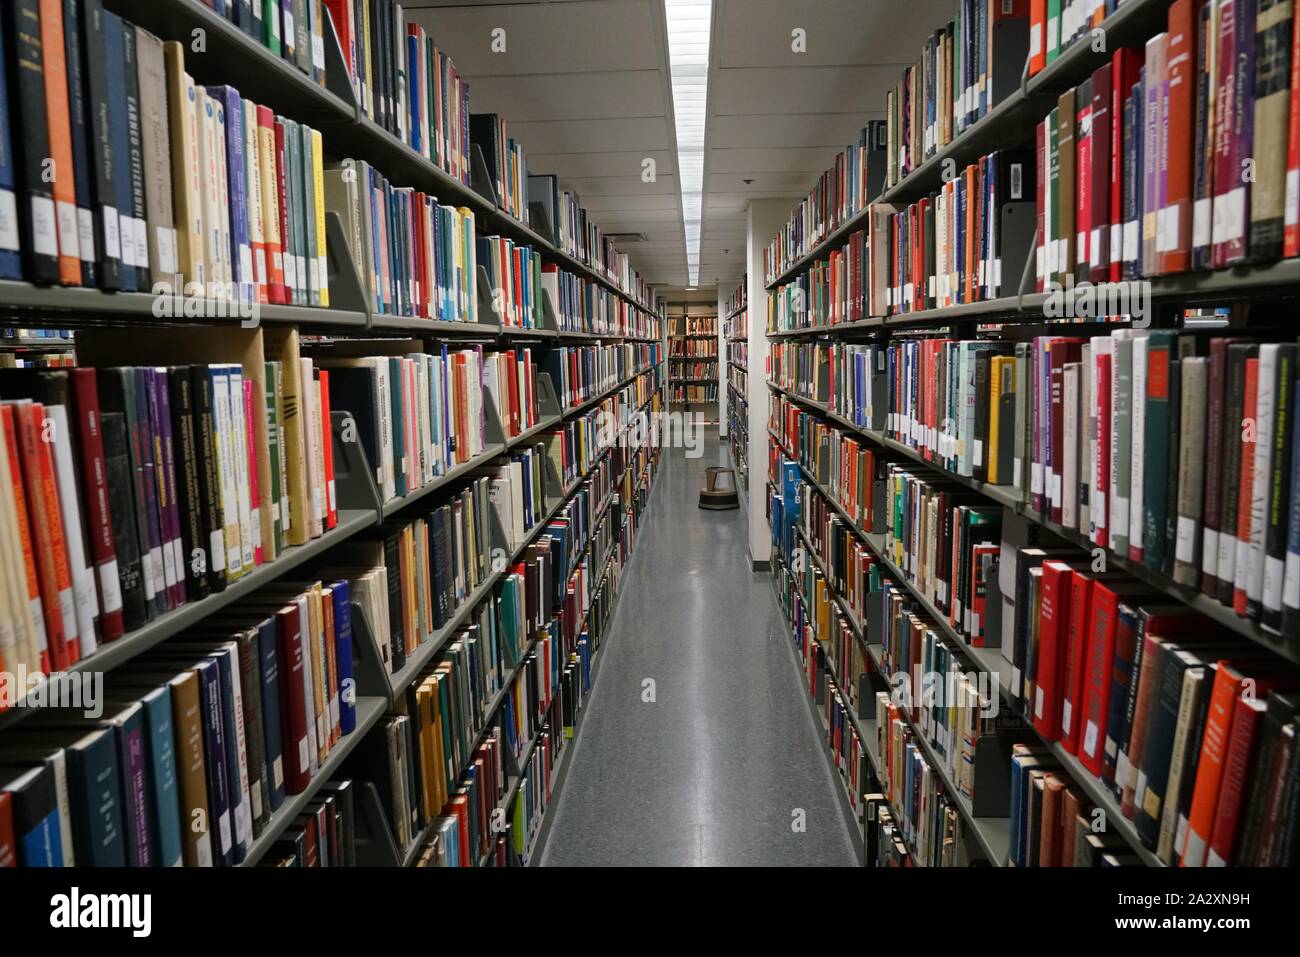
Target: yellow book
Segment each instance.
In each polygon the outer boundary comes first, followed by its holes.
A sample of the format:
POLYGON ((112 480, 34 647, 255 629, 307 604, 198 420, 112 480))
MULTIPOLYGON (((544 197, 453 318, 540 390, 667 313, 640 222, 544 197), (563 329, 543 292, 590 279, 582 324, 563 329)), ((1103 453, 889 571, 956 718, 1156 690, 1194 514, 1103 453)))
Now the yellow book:
POLYGON ((316 257, 319 279, 320 305, 325 308, 330 307, 329 294, 327 260, 327 247, 325 217, 323 159, 323 139, 319 130, 310 129, 314 187, 314 212, 316 223, 316 248, 313 252, 316 257))
POLYGON ((306 591, 309 625, 312 702, 315 723, 318 760, 323 761, 329 752, 328 695, 326 689, 326 665, 324 657, 323 636, 322 586, 318 580, 306 591))
POLYGON ((182 276, 182 293, 186 284, 193 282, 204 288, 207 282, 203 209, 198 141, 197 92, 193 79, 184 69, 184 49, 179 42, 164 43, 167 79, 169 123, 171 147, 173 205, 177 236, 177 267, 182 276))
POLYGON ((366 115, 372 119, 375 115, 373 78, 371 69, 372 57, 371 43, 372 29, 370 19, 370 3, 361 3, 362 22, 361 29, 361 36, 364 47, 362 84, 363 104, 366 115))
POLYGON ((997 484, 998 480, 997 460, 998 456, 998 444, 997 440, 1000 419, 999 412, 999 398, 1001 393, 1002 357, 995 356, 990 359, 988 405, 989 411, 987 465, 986 473, 989 484, 997 484))

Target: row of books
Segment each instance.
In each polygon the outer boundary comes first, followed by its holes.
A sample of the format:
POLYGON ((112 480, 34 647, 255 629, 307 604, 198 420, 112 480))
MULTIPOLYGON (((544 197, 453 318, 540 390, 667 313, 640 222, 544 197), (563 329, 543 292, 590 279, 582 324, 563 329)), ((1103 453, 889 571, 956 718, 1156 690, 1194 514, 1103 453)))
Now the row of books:
POLYGON ((672 384, 669 388, 669 402, 683 404, 701 404, 718 402, 718 387, 716 382, 711 382, 707 384, 672 384))
POLYGON ((13 195, 18 215, 0 241, 0 277, 113 290, 150 291, 160 282, 180 296, 196 289, 213 299, 323 306, 329 305, 323 189, 323 144, 319 132, 241 97, 232 86, 197 86, 186 71, 183 44, 164 41, 104 10, 99 0, 24 0, 7 6, 0 46, 5 58, 34 68, 13 70, 0 84, 0 188, 13 195), (47 176, 48 162, 67 174, 47 176))
POLYGON ((237 364, 54 370, 8 370, 0 377, 3 487, 6 639, 0 650, 8 667, 24 666, 32 674, 61 670, 94 653, 97 647, 186 602, 199 600, 274 558, 286 544, 305 541, 337 523, 337 505, 332 494, 332 442, 328 440, 328 374, 301 360, 248 370, 237 364))
MULTIPOLYGON (((548 264, 543 264, 540 283, 554 307, 559 330, 565 332, 612 335, 659 340, 662 336, 662 322, 656 315, 611 292, 600 283, 548 264)), ((522 316, 526 328, 541 325, 540 301, 536 312, 522 316)))
POLYGON ((1031 0, 1029 7, 1030 26, 1028 76, 1035 75, 1069 49, 1073 44, 1089 37, 1093 29, 1102 26, 1106 17, 1115 12, 1124 0, 1031 0))
POLYGON ((357 842, 356 797, 351 778, 328 781, 320 794, 304 808, 257 864, 262 867, 354 867, 357 862, 357 842))
POLYGON ((727 348, 727 357, 730 364, 741 367, 742 369, 747 368, 748 350, 748 342, 743 340, 728 343, 727 348))
MULTIPOLYGON (((1290 820, 1286 793, 1270 786, 1294 764, 1285 730, 1275 739, 1265 717, 1282 729, 1294 721, 1299 699, 1286 693, 1300 678, 1262 649, 1243 648, 1239 640, 1206 629, 1206 619, 1117 572, 1098 572, 1078 548, 1044 535, 1025 519, 1001 508, 973 508, 971 494, 943 480, 891 465, 886 470, 886 554, 908 579, 908 595, 883 579, 886 610, 882 654, 888 671, 910 675, 920 661, 926 672, 951 670, 956 659, 938 630, 913 610, 904 614, 913 626, 898 632, 898 603, 920 593, 970 645, 1001 645, 1012 683, 1002 690, 1042 742, 1058 744, 1115 794, 1115 812, 1134 820, 1139 840, 1166 863, 1279 864, 1294 853, 1277 822, 1290 820), (1206 716, 1215 682, 1227 682, 1232 690, 1218 689, 1220 727, 1209 729, 1206 716), (1223 760, 1230 727, 1238 727, 1240 752, 1232 763, 1223 760), (1262 703, 1253 691, 1240 695, 1245 682, 1269 694, 1262 703), (1208 754, 1215 763, 1198 770, 1208 754), (980 620, 993 622, 982 634, 980 620)), ((799 510, 820 561, 810 584, 817 588, 824 568, 833 576, 827 584, 855 615, 863 613, 857 594, 875 588, 877 569, 853 550, 840 517, 805 486, 799 510)), ((1117 835, 1092 841, 1092 852, 1130 853, 1117 835)), ((942 757, 955 738, 951 730, 933 735, 930 745, 942 757)), ((839 612, 828 604, 817 620, 823 629, 839 612)), ((956 782, 970 765, 964 758, 947 771, 956 782)), ((1070 863, 1071 855, 1060 858, 1059 845, 1043 862, 1070 863)), ((1013 779, 1013 824, 1018 815, 1013 779)))
POLYGON ((887 150, 886 187, 895 187, 921 164, 951 142, 954 138, 986 116, 1009 90, 1017 88, 1025 66, 1025 44, 1032 41, 1029 26, 1030 0, 960 0, 955 16, 927 39, 920 60, 904 70, 899 83, 886 93, 887 150))
POLYGON ((401 4, 391 0, 320 0, 330 13, 353 93, 363 115, 406 143, 410 148, 466 186, 471 182, 470 146, 477 138, 470 122, 469 87, 446 52, 438 47, 422 23, 411 22, 401 4))
POLYGON ((871 120, 862 128, 857 143, 848 146, 836 156, 834 165, 823 173, 806 199, 796 206, 789 219, 764 251, 765 278, 770 283, 814 247, 877 200, 885 184, 885 175, 888 128, 885 120, 871 120))
POLYGON ((327 16, 333 12, 337 24, 337 14, 331 7, 330 0, 203 0, 217 14, 224 17, 253 39, 318 83, 324 85, 326 78, 326 67, 324 53, 327 31, 327 16))
POLYGON ((38 369, 69 368, 75 365, 75 358, 69 353, 44 353, 25 350, 9 351, 0 345, 0 369, 18 368, 23 369, 38 369))
POLYGON ((674 317, 672 320, 671 337, 685 336, 717 336, 717 317, 711 316, 709 317, 674 317))
POLYGON ((670 361, 670 375, 672 381, 700 380, 713 379, 717 376, 716 359, 708 362, 690 361, 670 361))
POLYGON ((655 369, 663 359, 662 346, 658 343, 624 343, 600 345, 560 347, 549 350, 541 368, 548 374, 563 407, 568 410, 599 396, 638 373, 655 369))
POLYGON ((1114 280, 1271 260, 1300 252, 1300 228, 1293 227, 1297 198, 1287 196, 1286 180, 1300 165, 1300 91, 1290 67, 1299 43, 1292 2, 1257 4, 1256 0, 1179 0, 1170 6, 1167 30, 1148 39, 1143 50, 1121 49, 1080 86, 1065 92, 1038 132, 1041 251, 1036 265, 1040 283, 1085 278, 1114 280))
POLYGON ((1128 329, 1097 337, 1040 337, 1021 343, 904 340, 887 348, 842 346, 832 348, 832 408, 856 423, 911 447, 926 460, 962 476, 1014 488, 1031 510, 1089 541, 1218 600, 1277 634, 1295 638, 1300 605, 1289 583, 1300 571, 1300 502, 1295 501, 1297 440, 1292 409, 1296 400, 1296 343, 1262 341, 1248 335, 1205 339, 1164 330, 1128 329))
MULTIPOLYGON (((356 698, 352 675, 352 640, 348 581, 280 583, 243 603, 238 611, 222 615, 114 670, 107 678, 102 715, 70 709, 46 710, 8 732, 0 749, 0 793, 9 810, 0 819, 14 828, 20 866, 229 866, 243 862, 288 796, 307 790, 327 756, 355 729, 356 698)), ((317 800, 329 797, 328 785, 317 800)))
MULTIPOLYGON (((1039 291, 1083 281, 1108 282, 1293 257, 1300 249, 1295 196, 1288 198, 1285 182, 1300 166, 1300 91, 1291 69, 1300 41, 1293 2, 1259 4, 1253 0, 1180 0, 1169 7, 1166 30, 1148 39, 1141 49, 1121 48, 1078 87, 1065 91, 1036 130, 1033 155, 994 153, 907 209, 906 230, 891 229, 888 253, 874 249, 878 236, 871 235, 872 256, 906 263, 887 284, 893 311, 927 308, 999 295, 1004 265, 1008 282, 1019 276, 1021 262, 1004 262, 998 232, 1005 203, 1034 197, 1039 220, 1034 273, 1039 291)), ((769 256, 769 280, 828 234, 825 230, 783 255, 780 237, 769 256)), ((931 126, 915 126, 917 102, 902 95, 904 140, 929 139, 931 126)), ((1070 35, 1083 36, 1102 6, 1082 0, 1066 5, 1079 12, 1070 35)), ((873 272, 867 288, 873 291, 883 278, 873 272)), ((934 97, 920 104, 934 118, 934 97)), ((1011 14, 1017 23, 1024 13, 1012 5, 1011 14)), ((899 167, 906 174, 908 147, 899 167)), ((883 314, 877 301, 869 314, 883 314)), ((879 214, 900 212, 883 206, 879 214)))
POLYGON ((669 344, 669 353, 672 358, 699 357, 715 357, 719 354, 716 340, 702 338, 696 339, 672 338, 669 344))

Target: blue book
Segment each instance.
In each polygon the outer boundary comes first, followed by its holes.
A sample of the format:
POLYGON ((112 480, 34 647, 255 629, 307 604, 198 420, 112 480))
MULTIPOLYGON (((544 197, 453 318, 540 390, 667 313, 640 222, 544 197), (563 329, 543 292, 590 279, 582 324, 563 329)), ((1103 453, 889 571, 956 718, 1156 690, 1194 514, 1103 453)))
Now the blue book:
POLYGON ((266 794, 272 813, 282 805, 285 795, 285 784, 282 761, 281 714, 276 626, 276 619, 272 615, 258 625, 258 646, 260 662, 259 674, 262 685, 262 713, 263 721, 266 794))
POLYGON ((242 729, 237 726, 243 723, 238 696, 239 665, 237 645, 231 641, 213 649, 210 658, 217 663, 219 669, 223 742, 225 750, 225 768, 234 836, 232 844, 234 864, 242 863, 252 839, 251 812, 243 770, 243 760, 241 743, 242 729))
POLYGON ((158 850, 158 861, 161 866, 181 866, 183 853, 179 804, 179 787, 177 775, 170 686, 163 684, 146 693, 142 698, 150 774, 150 829, 153 846, 158 850))
POLYGON ((208 95, 217 100, 224 115, 230 214, 230 251, 238 302, 251 303, 255 297, 255 282, 247 205, 248 199, 246 162, 244 156, 244 120, 243 101, 237 90, 229 86, 205 87, 208 95))
POLYGON ((83 726, 41 730, 36 736, 42 744, 57 744, 65 749, 68 798, 75 858, 78 866, 123 867, 128 863, 122 807, 122 775, 119 768, 116 738, 112 728, 83 726))
POLYGON ((0 793, 10 796, 13 834, 18 867, 58 867, 63 865, 63 851, 53 766, 47 764, 32 766, 0 765, 0 793))
POLYGON ((21 243, 18 223, 14 212, 17 208, 16 175, 10 132, 9 101, 6 57, 13 55, 7 51, 4 19, 0 17, 0 211, 5 211, 0 217, 0 279, 22 280, 21 243))
POLYGON ((151 840, 149 815, 150 793, 149 771, 147 760, 147 736, 144 711, 139 701, 131 701, 112 714, 106 714, 103 722, 105 727, 113 729, 121 787, 122 817, 124 825, 127 863, 133 867, 152 867, 157 863, 156 847, 151 840))
POLYGON ((339 722, 341 733, 348 734, 356 729, 356 699, 357 693, 354 668, 352 640, 350 586, 347 579, 331 582, 329 587, 333 605, 335 653, 339 688, 339 722))
POLYGON ((215 832, 214 859, 224 866, 231 866, 234 862, 233 832, 227 756, 219 663, 214 659, 208 658, 194 663, 193 670, 198 674, 204 736, 204 752, 208 786, 209 828, 215 832))

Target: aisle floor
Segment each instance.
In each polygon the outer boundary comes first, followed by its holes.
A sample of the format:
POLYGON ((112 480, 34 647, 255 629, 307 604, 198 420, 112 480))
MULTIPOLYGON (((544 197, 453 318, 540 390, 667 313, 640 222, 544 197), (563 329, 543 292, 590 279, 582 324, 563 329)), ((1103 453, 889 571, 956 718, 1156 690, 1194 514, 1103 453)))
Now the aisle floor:
POLYGON ((641 531, 589 705, 543 851, 541 865, 570 865, 854 865, 850 833, 800 680, 768 575, 750 570, 744 510, 708 511, 696 507, 706 465, 726 462, 727 453, 712 427, 701 458, 688 461, 682 448, 666 450, 645 527, 641 531))

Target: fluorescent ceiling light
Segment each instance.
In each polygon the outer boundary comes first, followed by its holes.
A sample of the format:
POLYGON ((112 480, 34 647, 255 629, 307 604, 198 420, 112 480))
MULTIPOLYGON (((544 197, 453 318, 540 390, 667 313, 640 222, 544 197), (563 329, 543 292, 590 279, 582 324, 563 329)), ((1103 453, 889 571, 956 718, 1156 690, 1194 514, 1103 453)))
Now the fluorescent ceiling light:
POLYGON ((712 0, 664 0, 668 35, 670 67, 677 147, 677 165, 681 196, 689 280, 692 287, 698 285, 708 71, 711 35, 712 0))

